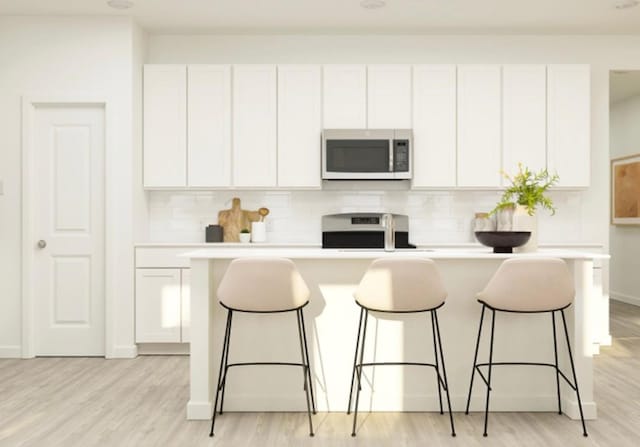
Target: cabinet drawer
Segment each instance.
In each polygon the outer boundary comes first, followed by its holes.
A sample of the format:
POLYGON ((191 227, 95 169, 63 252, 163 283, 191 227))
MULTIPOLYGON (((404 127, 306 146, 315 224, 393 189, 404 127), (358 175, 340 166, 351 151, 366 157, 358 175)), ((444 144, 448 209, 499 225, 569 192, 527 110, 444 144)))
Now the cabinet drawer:
POLYGON ((135 264, 136 268, 190 268, 190 262, 189 258, 179 256, 195 249, 194 248, 182 247, 172 247, 170 248, 135 248, 135 264))

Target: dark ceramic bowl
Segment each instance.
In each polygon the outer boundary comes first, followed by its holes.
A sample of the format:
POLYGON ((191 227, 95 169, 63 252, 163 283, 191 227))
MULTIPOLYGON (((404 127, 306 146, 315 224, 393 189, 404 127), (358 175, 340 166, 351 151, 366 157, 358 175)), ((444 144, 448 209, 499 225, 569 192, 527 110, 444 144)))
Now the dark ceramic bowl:
POLYGON ((479 242, 486 246, 492 247, 494 253, 512 253, 514 247, 518 247, 527 243, 532 233, 528 231, 478 231, 474 233, 479 242))

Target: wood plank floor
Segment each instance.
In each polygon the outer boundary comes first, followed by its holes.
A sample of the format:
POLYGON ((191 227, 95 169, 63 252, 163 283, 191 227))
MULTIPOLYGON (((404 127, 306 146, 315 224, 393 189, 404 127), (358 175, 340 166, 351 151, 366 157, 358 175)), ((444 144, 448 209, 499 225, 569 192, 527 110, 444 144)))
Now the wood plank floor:
POLYGON ((89 358, 42 358, 30 360, 0 359, 0 446, 213 446, 358 446, 523 446, 583 446, 620 447, 640 445, 640 308, 621 303, 611 302, 611 330, 615 341, 596 358, 595 387, 600 419, 588 422, 589 438, 582 438, 579 422, 555 414, 541 413, 496 413, 491 415, 489 438, 482 438, 482 414, 454 414, 458 437, 450 437, 447 417, 431 413, 378 413, 361 415, 357 439, 350 437, 351 418, 342 413, 322 413, 314 417, 317 435, 309 439, 305 413, 232 413, 221 416, 214 440, 208 437, 209 422, 185 421, 185 404, 188 397, 188 358, 177 356, 140 357, 133 360, 108 360, 89 358))

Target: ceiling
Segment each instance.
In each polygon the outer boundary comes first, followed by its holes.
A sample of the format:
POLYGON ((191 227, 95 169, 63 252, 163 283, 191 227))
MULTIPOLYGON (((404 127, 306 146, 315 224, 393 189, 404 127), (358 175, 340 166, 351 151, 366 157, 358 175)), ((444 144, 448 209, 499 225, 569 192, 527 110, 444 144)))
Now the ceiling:
POLYGON ((640 6, 628 9, 616 9, 614 5, 635 0, 386 0, 386 6, 379 9, 365 9, 360 6, 360 0, 133 0, 133 8, 123 11, 110 8, 105 0, 0 0, 0 15, 130 15, 146 29, 155 32, 198 32, 231 33, 261 32, 272 33, 467 33, 631 34, 640 33, 640 6))
POLYGON ((640 71, 612 71, 610 75, 610 103, 616 103, 640 94, 640 71))

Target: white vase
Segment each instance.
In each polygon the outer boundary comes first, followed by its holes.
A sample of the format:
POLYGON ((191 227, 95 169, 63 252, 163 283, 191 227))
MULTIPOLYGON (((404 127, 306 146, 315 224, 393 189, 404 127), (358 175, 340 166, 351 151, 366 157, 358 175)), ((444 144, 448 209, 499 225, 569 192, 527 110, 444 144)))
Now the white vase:
POLYGON ((537 251, 538 247, 537 240, 537 215, 529 215, 526 207, 522 205, 516 205, 513 215, 512 227, 512 231, 530 231, 531 235, 527 243, 514 249, 515 252, 530 252, 537 251))
POLYGON ((255 242, 259 243, 262 242, 266 242, 266 226, 264 222, 252 222, 251 227, 251 242, 255 242))
POLYGON ((505 207, 501 209, 496 212, 496 227, 497 231, 511 231, 513 226, 514 206, 508 206, 510 207, 505 207))

